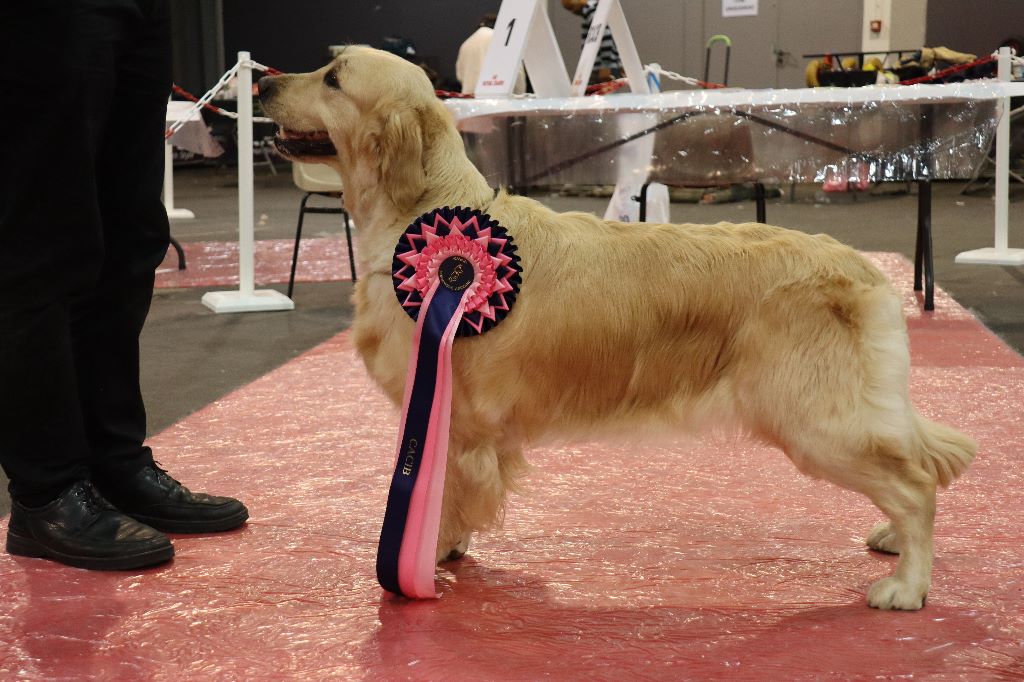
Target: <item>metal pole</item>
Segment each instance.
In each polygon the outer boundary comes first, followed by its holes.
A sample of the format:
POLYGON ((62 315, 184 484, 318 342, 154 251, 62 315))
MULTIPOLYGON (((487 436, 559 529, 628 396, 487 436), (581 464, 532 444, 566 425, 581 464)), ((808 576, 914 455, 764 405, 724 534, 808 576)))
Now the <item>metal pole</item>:
POLYGON ((238 58, 240 67, 237 73, 237 85, 238 119, 237 123, 238 155, 239 225, 239 247, 240 291, 243 296, 251 296, 254 291, 254 196, 252 97, 252 73, 249 51, 239 51, 238 58))
POLYGON ((172 146, 169 141, 165 141, 164 168, 163 197, 164 203, 166 210, 169 215, 175 210, 174 202, 173 171, 173 153, 172 146))
MULTIPOLYGON (((995 145, 995 209, 994 246, 959 253, 955 259, 955 263, 1024 266, 1024 249, 1008 247, 1008 226, 1010 139, 1011 101, 1009 97, 1000 98, 1000 116, 997 126, 995 145)), ((998 54, 998 79, 1002 84, 1012 80, 1012 64, 1010 48, 1001 47, 998 54)))
POLYGON ((252 84, 252 65, 249 52, 241 50, 238 54, 237 74, 237 109, 239 220, 239 267, 240 275, 239 290, 208 292, 202 296, 202 303, 217 313, 251 312, 294 309, 294 303, 283 294, 273 289, 254 290, 254 194, 252 84))
POLYGON ((174 196, 173 167, 173 146, 170 141, 165 141, 164 168, 163 200, 167 214, 170 219, 192 219, 196 217, 190 209, 179 208, 175 207, 174 196))
MULTIPOLYGON (((1003 98, 1000 103, 1001 112, 996 134, 995 214, 995 249, 1001 251, 1008 250, 1008 215, 1010 124, 1010 98, 1003 98)), ((1010 82, 1011 76, 1010 47, 1000 47, 998 57, 998 79, 1002 82, 1010 82)))

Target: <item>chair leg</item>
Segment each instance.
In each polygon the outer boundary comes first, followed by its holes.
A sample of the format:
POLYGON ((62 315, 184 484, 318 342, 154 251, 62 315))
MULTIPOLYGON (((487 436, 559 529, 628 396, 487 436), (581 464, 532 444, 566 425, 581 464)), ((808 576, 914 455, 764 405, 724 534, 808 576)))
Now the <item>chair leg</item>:
POLYGON ((765 186, 760 182, 755 182, 754 185, 755 193, 756 215, 756 222, 763 224, 766 224, 766 193, 765 186))
MULTIPOLYGON (((934 310, 934 271, 931 216, 931 184, 930 179, 919 183, 918 230, 919 243, 916 250, 921 252, 921 264, 924 276, 924 310, 929 311, 934 310)), ((915 284, 919 283, 915 279, 915 284)))
POLYGON ((303 224, 304 214, 306 210, 306 204, 312 193, 308 191, 301 200, 292 259, 289 281, 287 291, 287 296, 292 299, 295 278, 303 224))
POLYGON ((922 208, 924 203, 922 194, 924 182, 918 182, 918 212, 915 242, 914 269, 913 291, 922 291, 922 280, 924 257, 924 226, 922 208))
POLYGON ((638 222, 646 222, 647 218, 647 196, 650 183, 644 183, 641 188, 639 196, 636 198, 639 204, 638 222))
POLYGON ((268 146, 265 142, 261 148, 264 157, 271 170, 272 174, 276 176, 278 173, 269 151, 268 146))
POLYGON ((354 284, 357 280, 357 277, 352 238, 351 232, 350 217, 347 211, 343 210, 343 218, 345 229, 347 244, 351 277, 354 284))
POLYGON ((174 237, 170 237, 170 243, 176 252, 178 259, 178 270, 186 270, 186 261, 185 254, 181 245, 174 237))

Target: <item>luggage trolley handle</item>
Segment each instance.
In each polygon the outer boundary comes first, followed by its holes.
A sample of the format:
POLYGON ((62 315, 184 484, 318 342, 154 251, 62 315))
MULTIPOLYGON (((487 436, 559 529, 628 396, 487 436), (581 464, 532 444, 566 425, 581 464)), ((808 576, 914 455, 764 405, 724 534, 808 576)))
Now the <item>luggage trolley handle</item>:
POLYGON ((704 74, 704 81, 709 82, 711 52, 712 48, 715 43, 724 43, 725 47, 724 76, 723 76, 722 85, 727 85, 732 41, 727 35, 720 34, 709 37, 706 47, 706 54, 704 74))

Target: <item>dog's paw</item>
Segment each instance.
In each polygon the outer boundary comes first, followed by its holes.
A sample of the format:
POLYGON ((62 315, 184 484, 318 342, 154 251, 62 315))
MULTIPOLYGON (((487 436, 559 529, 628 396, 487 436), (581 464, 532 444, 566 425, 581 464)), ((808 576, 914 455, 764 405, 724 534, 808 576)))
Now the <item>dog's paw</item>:
POLYGON ((471 536, 468 535, 444 556, 439 561, 454 561, 462 558, 468 552, 471 536))
POLYGON ((868 592, 867 600, 870 607, 886 610, 918 610, 923 607, 927 593, 927 587, 922 588, 914 586, 895 577, 889 577, 873 583, 868 592))
POLYGON ((868 547, 874 550, 886 553, 894 554, 898 554, 901 552, 896 532, 892 528, 890 522, 884 522, 875 526, 867 538, 866 543, 868 547))

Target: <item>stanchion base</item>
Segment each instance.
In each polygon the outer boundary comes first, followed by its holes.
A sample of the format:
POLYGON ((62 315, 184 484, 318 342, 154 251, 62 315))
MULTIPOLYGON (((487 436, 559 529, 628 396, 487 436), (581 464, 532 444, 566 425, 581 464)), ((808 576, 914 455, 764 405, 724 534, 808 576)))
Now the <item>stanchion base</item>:
POLYGON ((167 214, 169 219, 195 219, 195 214, 191 210, 180 208, 174 208, 170 209, 167 209, 167 214))
POLYGON ((227 313, 273 311, 294 310, 294 301, 276 290, 257 290, 248 294, 238 291, 229 291, 209 292, 203 295, 201 302, 216 313, 227 313))
POLYGON ((955 258, 955 262, 959 264, 982 264, 1019 266, 1024 265, 1024 249, 997 249, 993 247, 989 247, 959 253, 955 258))

